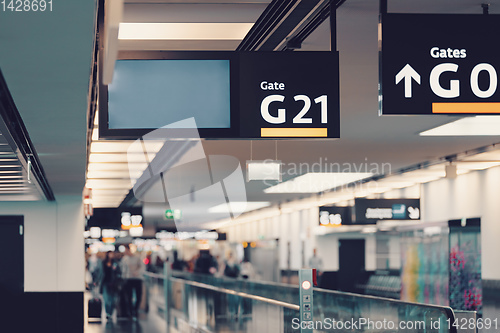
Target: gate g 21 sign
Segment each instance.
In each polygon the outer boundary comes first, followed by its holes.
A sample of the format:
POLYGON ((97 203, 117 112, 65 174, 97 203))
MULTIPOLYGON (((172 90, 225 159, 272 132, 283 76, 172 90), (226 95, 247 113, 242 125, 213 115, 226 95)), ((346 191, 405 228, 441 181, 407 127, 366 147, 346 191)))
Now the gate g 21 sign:
POLYGON ((200 138, 221 139, 340 138, 339 67, 338 52, 323 51, 307 52, 222 52, 121 51, 115 67, 115 77, 109 86, 100 85, 100 136, 110 139, 136 139, 167 125, 168 137, 184 138, 199 134, 200 138), (197 131, 185 131, 183 127, 169 126, 189 118, 194 118, 197 131))
POLYGON ((339 119, 338 52, 248 52, 240 54, 240 112, 240 137, 250 138, 340 138, 339 119))
POLYGON ((448 114, 500 114, 500 93, 498 85, 500 66, 500 46, 491 37, 492 32, 500 31, 500 15, 424 14, 389 14, 382 14, 382 25, 380 63, 380 113, 385 115, 448 114))

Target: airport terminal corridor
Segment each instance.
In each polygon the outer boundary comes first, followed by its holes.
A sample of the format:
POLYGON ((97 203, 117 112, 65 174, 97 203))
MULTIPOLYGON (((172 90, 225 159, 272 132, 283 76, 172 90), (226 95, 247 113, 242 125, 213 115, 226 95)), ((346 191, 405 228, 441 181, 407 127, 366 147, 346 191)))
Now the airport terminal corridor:
POLYGON ((483 333, 500 331, 500 204, 500 45, 494 37, 500 32, 500 0, 306 0, 5 0, 0 2, 0 254, 1 332, 92 333, 313 333, 325 332, 394 333, 483 333))

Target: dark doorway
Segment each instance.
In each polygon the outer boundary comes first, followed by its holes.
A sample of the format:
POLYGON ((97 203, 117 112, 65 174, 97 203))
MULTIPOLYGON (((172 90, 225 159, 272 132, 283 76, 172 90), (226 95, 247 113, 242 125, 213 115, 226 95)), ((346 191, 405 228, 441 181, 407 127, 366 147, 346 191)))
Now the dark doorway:
POLYGON ((340 291, 351 292, 360 292, 355 286, 363 275, 365 268, 365 239, 341 239, 339 242, 339 260, 338 283, 338 288, 340 291))
POLYGON ((3 328, 12 324, 12 328, 19 327, 22 309, 22 298, 24 290, 24 242, 23 238, 24 230, 24 220, 23 216, 0 216, 0 233, 1 237, 0 246, 0 265, 1 269, 0 280, 0 293, 4 310, 5 311, 1 311, 2 323, 3 328))

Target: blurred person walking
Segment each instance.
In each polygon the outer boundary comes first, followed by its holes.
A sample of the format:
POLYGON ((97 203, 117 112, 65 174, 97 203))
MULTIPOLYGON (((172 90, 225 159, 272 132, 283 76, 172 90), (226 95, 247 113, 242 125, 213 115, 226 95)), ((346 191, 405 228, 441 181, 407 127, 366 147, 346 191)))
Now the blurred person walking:
POLYGON ((253 266, 247 257, 246 256, 241 264, 241 269, 240 274, 243 279, 255 279, 255 271, 253 266))
POLYGON ((194 270, 195 273, 208 274, 214 275, 216 273, 217 269, 217 263, 214 257, 210 254, 209 250, 201 250, 200 253, 199 258, 196 260, 194 270))
POLYGON ((215 275, 215 276, 219 277, 223 276, 223 271, 225 266, 224 262, 225 263, 224 259, 219 255, 218 254, 215 258, 215 259, 217 263, 217 271, 215 275))
POLYGON ((125 254, 121 262, 122 270, 122 274, 124 282, 124 289, 126 300, 126 314, 136 320, 137 320, 138 312, 142 297, 143 276, 145 269, 145 265, 139 256, 133 253, 132 252, 128 243, 125 247, 125 254))
POLYGON ((240 268, 234 257, 232 252, 230 252, 228 256, 228 258, 225 263, 224 274, 224 276, 233 278, 237 278, 239 276, 240 272, 240 268))
POLYGON ((102 280, 102 273, 103 275, 102 266, 102 262, 100 258, 98 257, 96 253, 92 253, 89 258, 88 261, 88 270, 91 275, 91 281, 90 290, 98 290, 100 286, 99 285, 102 280))
POLYGON ((114 252, 110 251, 106 253, 106 256, 102 264, 102 268, 103 272, 101 284, 101 292, 103 296, 105 308, 107 319, 110 319, 113 314, 115 307, 116 297, 120 286, 121 280, 121 271, 120 267, 118 263, 114 257, 114 252))
POLYGON ((174 271, 175 270, 183 271, 188 268, 188 264, 183 260, 178 258, 178 253, 179 252, 175 251, 173 253, 173 261, 171 267, 174 271))
POLYGON ((314 269, 316 269, 317 277, 317 283, 319 287, 321 284, 321 279, 323 266, 323 262, 321 258, 317 255, 317 250, 315 247, 313 250, 313 255, 309 260, 309 268, 314 269))

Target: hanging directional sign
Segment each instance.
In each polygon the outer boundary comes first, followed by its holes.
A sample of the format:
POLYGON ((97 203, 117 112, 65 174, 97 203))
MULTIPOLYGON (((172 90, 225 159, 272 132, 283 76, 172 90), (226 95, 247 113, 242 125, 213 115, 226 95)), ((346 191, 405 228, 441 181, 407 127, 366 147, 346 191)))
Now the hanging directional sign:
POLYGON ((239 112, 240 120, 240 137, 249 138, 340 138, 339 103, 339 87, 338 56, 337 52, 248 52, 240 54, 240 108, 239 112))
POLYGON ((381 220, 420 220, 420 199, 373 199, 357 198, 355 201, 355 224, 369 224, 381 220))
POLYGON ((100 136, 110 139, 136 139, 154 130, 167 126, 171 137, 181 138, 195 134, 202 138, 221 139, 232 139, 340 138, 339 67, 338 52, 323 51, 277 52, 205 52, 135 51, 119 53, 112 84, 100 87, 100 136), (194 118, 197 131, 186 131, 184 127, 169 126, 189 118, 194 118))
POLYGON ((451 114, 500 114, 500 90, 498 86, 498 73, 500 69, 500 44, 492 38, 492 32, 500 31, 500 15, 488 15, 394 14, 382 14, 382 24, 380 62, 380 113, 384 115, 451 114))

